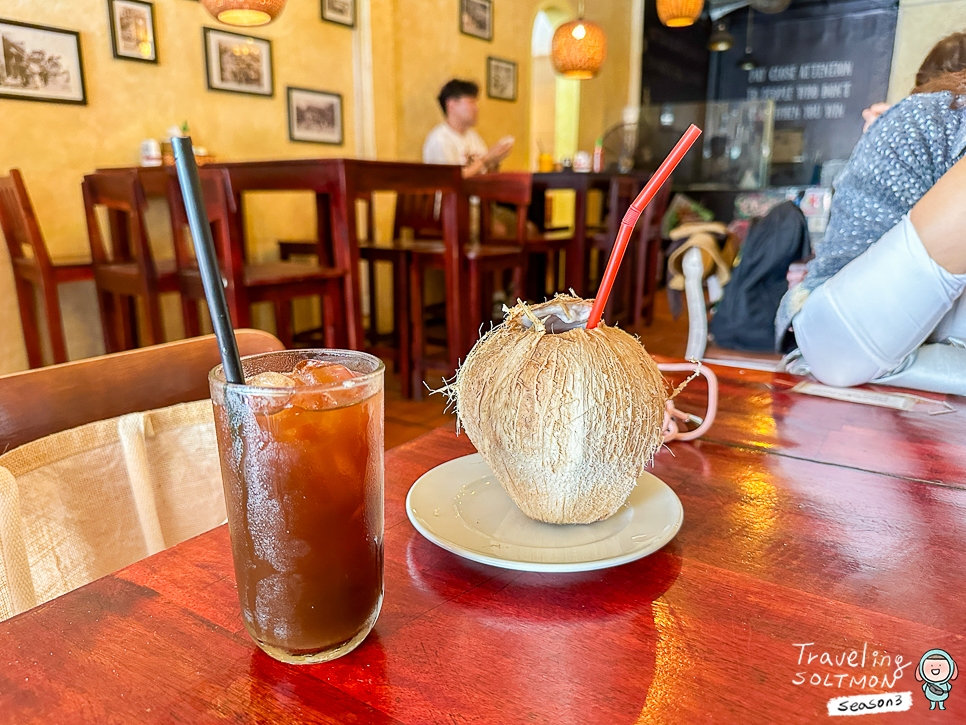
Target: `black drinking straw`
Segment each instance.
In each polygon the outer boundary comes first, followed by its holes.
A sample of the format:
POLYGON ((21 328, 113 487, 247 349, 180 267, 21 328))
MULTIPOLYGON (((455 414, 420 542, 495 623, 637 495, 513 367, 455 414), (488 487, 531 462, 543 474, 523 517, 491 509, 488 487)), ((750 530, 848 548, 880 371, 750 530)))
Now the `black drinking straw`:
POLYGON ((229 314, 220 270, 214 248, 199 175, 190 137, 173 137, 171 141, 175 158, 176 168, 195 249, 210 316, 219 347, 225 378, 228 383, 244 384, 244 377, 240 357, 229 314))

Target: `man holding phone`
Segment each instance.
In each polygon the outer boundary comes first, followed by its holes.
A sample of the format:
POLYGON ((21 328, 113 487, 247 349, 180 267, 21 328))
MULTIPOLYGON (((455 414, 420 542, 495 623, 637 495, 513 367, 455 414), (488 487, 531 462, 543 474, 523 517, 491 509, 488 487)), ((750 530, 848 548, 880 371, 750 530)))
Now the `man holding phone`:
POLYGON ((484 140, 473 128, 477 124, 479 87, 475 82, 456 79, 452 79, 443 86, 437 99, 447 120, 432 129, 426 138, 423 147, 423 162, 428 163, 461 165, 463 177, 497 171, 500 164, 510 152, 515 141, 511 135, 500 139, 492 148, 488 148, 484 140))

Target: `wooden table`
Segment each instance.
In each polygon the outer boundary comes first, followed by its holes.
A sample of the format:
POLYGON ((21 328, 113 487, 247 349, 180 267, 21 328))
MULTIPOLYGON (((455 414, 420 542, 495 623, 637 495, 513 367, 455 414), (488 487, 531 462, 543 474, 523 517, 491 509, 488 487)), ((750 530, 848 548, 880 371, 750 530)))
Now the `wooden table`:
MULTIPOLYGON (((921 655, 940 647, 966 665, 966 496, 962 448, 964 399, 950 399, 957 412, 933 418, 790 394, 791 377, 717 367, 722 385, 720 420, 705 440, 660 451, 653 471, 674 489, 684 504, 685 522, 676 539, 652 556, 617 568, 584 574, 556 575, 503 571, 463 560, 422 539, 405 518, 404 497, 414 479, 438 463, 473 451, 467 439, 441 428, 386 455, 386 600, 376 628, 359 649, 334 663, 305 667, 283 666, 259 652, 242 629, 225 526, 177 546, 0 624, 0 723, 372 723, 615 724, 824 722, 830 698, 878 692, 912 692, 912 710, 868 722, 952 723, 966 720, 966 683, 954 681, 946 712, 930 713, 914 674, 921 655)), ((681 399, 681 407, 695 405, 698 387, 681 399)))

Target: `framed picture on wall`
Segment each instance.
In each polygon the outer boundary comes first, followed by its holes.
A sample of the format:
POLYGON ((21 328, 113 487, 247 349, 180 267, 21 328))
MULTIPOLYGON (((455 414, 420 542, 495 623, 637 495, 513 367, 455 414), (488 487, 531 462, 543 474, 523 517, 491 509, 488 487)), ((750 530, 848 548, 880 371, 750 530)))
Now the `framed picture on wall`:
POLYGON ((356 7, 355 0, 321 0, 321 11, 322 19, 334 23, 349 27, 354 27, 355 23, 356 7))
POLYGON ((269 97, 274 96, 272 49, 270 40, 204 27, 204 39, 207 83, 209 90, 215 90, 256 95, 269 97))
POLYGON ((495 99, 509 101, 515 101, 517 97, 517 64, 512 61, 491 57, 487 57, 487 97, 495 99))
POLYGON ((460 31, 465 34, 490 41, 493 39, 493 9, 492 0, 460 0, 460 31))
POLYGON ((0 97, 4 98, 87 105, 80 44, 80 36, 78 32, 0 19, 0 97))
POLYGON ((154 63, 158 62, 154 13, 154 7, 152 3, 139 0, 108 0, 113 54, 115 58, 154 63))
POLYGON ((289 135, 290 141, 317 143, 335 145, 342 145, 344 141, 343 120, 343 100, 341 94, 293 87, 287 87, 289 135))

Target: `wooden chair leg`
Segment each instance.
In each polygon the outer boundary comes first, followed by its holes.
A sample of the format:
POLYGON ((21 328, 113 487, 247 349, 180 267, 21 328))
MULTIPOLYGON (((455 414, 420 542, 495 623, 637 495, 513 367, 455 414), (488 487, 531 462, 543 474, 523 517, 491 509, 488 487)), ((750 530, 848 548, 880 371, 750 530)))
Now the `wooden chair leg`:
POLYGON ((182 296, 181 305, 185 336, 188 338, 201 336, 200 315, 199 305, 197 300, 182 296))
POLYGON ((293 334, 291 314, 291 299, 274 300, 274 306, 276 326, 276 336, 282 342, 285 347, 289 349, 293 347, 293 334))
POLYGON ((333 289, 333 285, 330 283, 326 285, 324 294, 320 298, 322 321, 322 332, 323 346, 330 349, 342 346, 340 341, 337 342, 337 337, 335 321, 335 309, 333 303, 333 295, 339 293, 339 289, 333 289))
POLYGON ((365 262, 367 266, 368 284, 369 324, 369 343, 372 347, 377 345, 379 332, 378 325, 378 300, 376 292, 376 264, 374 259, 369 259, 365 262))
POLYGON ((648 239, 640 238, 636 246, 636 252, 633 262, 633 288, 631 294, 632 318, 632 325, 634 330, 639 331, 642 325, 645 285, 649 269, 648 260, 648 249, 652 242, 648 239))
POLYGON ((411 343, 412 379, 412 397, 418 400, 422 399, 422 381, 424 370, 423 299, 421 262, 414 257, 409 267, 409 291, 411 343))
POLYGON ((60 309, 57 285, 43 285, 44 309, 51 346, 54 364, 66 363, 68 359, 60 309))
POLYGON ((116 308, 120 311, 116 318, 120 326, 118 334, 122 350, 130 350, 138 348, 140 336, 137 323, 137 300, 134 296, 122 295, 114 295, 116 308))
POLYGON ((156 345, 164 342, 164 332, 161 311, 160 295, 156 293, 146 290, 144 296, 146 312, 147 312, 147 325, 148 345, 156 345))
POLYGON ((528 269, 529 269, 526 286, 523 290, 522 298, 534 302, 543 302, 548 286, 549 261, 553 254, 528 254, 529 262, 528 269))
POLYGON ((343 279, 342 286, 345 324, 346 328, 346 348, 354 350, 363 350, 365 346, 365 333, 363 327, 361 313, 361 304, 359 296, 358 261, 355 270, 350 269, 343 279))
POLYGON ((117 295, 97 289, 96 293, 101 320, 103 338, 106 354, 121 351, 121 340, 119 336, 119 301, 117 295))
POLYGON ((647 310, 645 317, 645 325, 649 326, 653 323, 654 311, 654 303, 657 291, 659 275, 663 264, 663 258, 660 238, 655 238, 650 241, 650 246, 647 259, 647 264, 645 282, 646 280, 647 310))
POLYGON ((36 368, 43 366, 42 352, 34 291, 34 286, 25 280, 17 278, 15 283, 23 331, 24 340, 29 367, 36 368))
MULTIPOLYGON (((473 344, 478 337, 484 320, 483 311, 485 305, 483 298, 487 285, 483 284, 481 277, 482 272, 477 261, 470 259, 468 265, 469 287, 468 291, 469 301, 468 307, 470 328, 469 333, 469 342, 473 344)), ((448 339, 447 343, 450 348, 459 342, 448 339)))
POLYGON ((394 333, 397 351, 396 368, 401 380, 401 391, 404 398, 409 399, 413 398, 412 351, 410 345, 411 328, 413 319, 409 313, 409 269, 413 263, 408 254, 397 259, 393 264, 394 284, 393 297, 394 321, 394 333))

